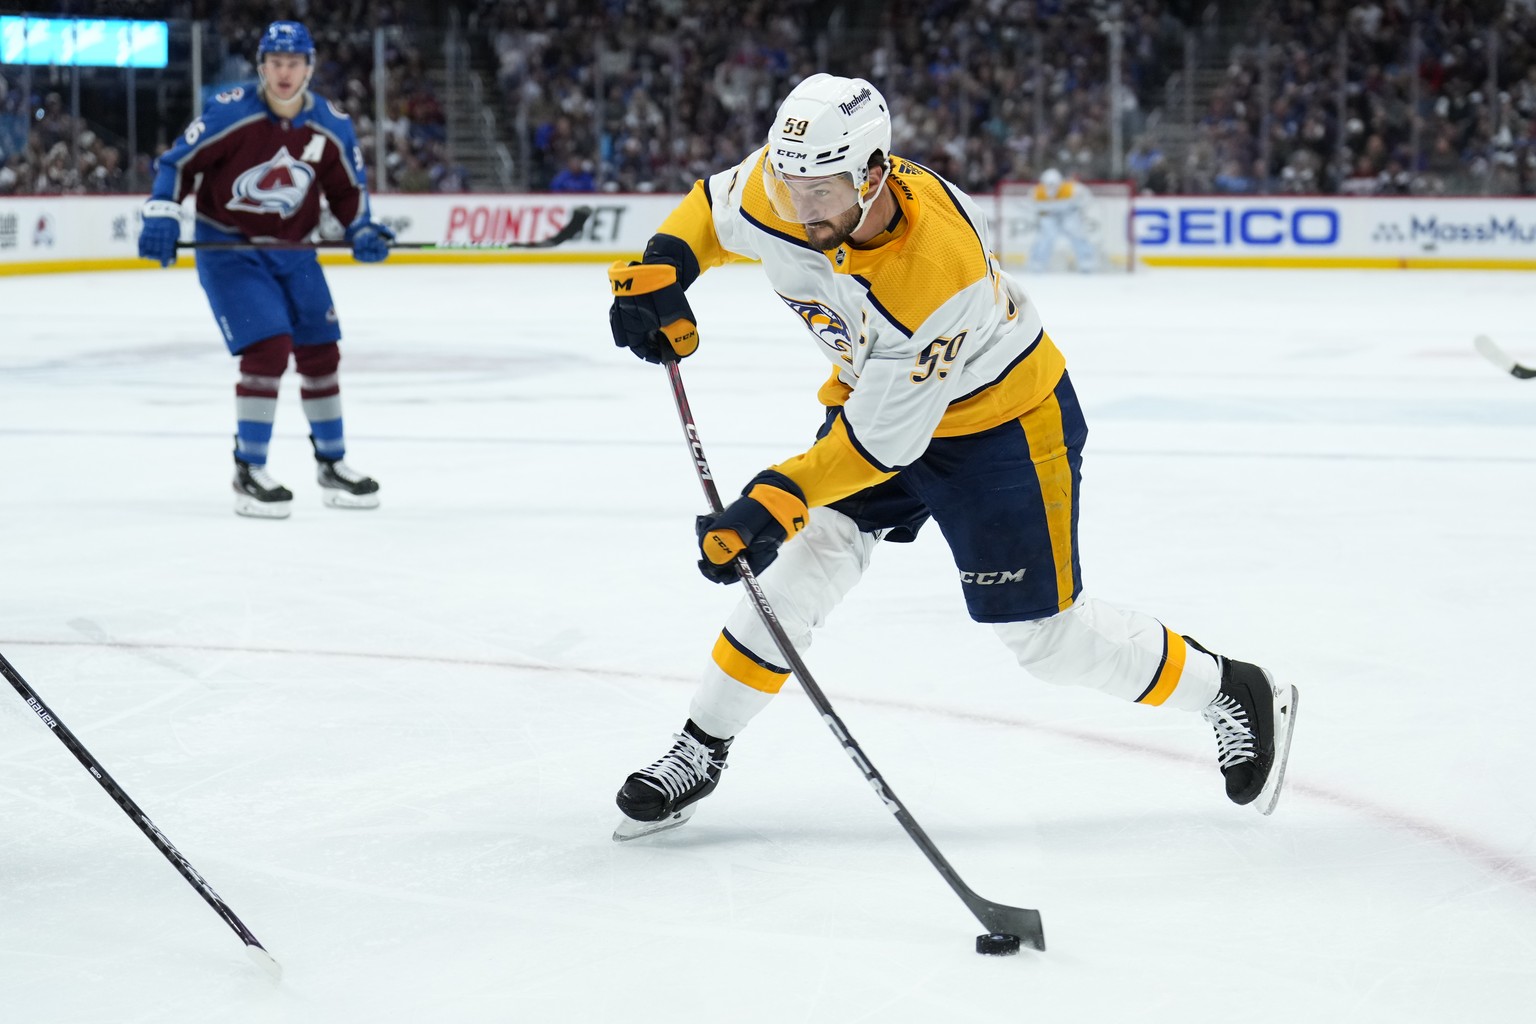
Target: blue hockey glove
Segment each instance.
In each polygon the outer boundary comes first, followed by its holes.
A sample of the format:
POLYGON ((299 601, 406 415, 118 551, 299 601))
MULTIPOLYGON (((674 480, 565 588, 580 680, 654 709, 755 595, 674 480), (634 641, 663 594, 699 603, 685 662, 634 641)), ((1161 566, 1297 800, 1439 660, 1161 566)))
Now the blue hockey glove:
POLYGON ((352 245, 353 256, 356 261, 367 263, 380 262, 388 257, 391 243, 397 237, 392 230, 383 224, 369 220, 352 226, 345 232, 345 240, 352 245))
POLYGON ((170 200, 152 199, 145 203, 142 213, 143 221, 138 242, 138 256, 159 262, 162 267, 173 265, 177 259, 177 245, 181 232, 181 205, 170 200))
POLYGON ((608 270, 614 300, 610 310, 610 326, 616 345, 629 349, 647 362, 660 363, 689 356, 699 347, 696 320, 678 280, 677 268, 671 264, 615 261, 608 270))
POLYGON ((696 531, 702 556, 698 563, 701 574, 714 582, 728 584, 739 579, 734 558, 744 553, 754 574, 762 571, 776 559, 780 546, 803 529, 808 522, 808 511, 802 491, 789 477, 768 469, 754 477, 741 496, 719 513, 697 517, 696 531))

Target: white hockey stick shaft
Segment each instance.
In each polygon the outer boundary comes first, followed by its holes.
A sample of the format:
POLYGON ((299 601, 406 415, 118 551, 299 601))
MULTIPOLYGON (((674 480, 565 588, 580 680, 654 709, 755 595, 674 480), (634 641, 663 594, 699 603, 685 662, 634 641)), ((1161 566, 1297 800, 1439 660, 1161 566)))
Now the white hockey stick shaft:
POLYGON ((1536 377, 1536 369, 1519 364, 1486 334, 1477 336, 1474 340, 1474 345, 1478 352, 1490 362, 1505 372, 1519 379, 1528 379, 1536 377))

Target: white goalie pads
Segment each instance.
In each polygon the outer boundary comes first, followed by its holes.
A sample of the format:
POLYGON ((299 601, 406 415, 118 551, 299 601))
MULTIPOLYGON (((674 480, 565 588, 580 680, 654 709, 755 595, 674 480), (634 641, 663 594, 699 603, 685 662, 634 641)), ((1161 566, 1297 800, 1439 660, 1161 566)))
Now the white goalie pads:
POLYGON ((1121 181, 1080 182, 1086 192, 1074 215, 1070 210, 1061 216, 1042 216, 1043 205, 1035 200, 1035 181, 1003 181, 997 187, 995 195, 993 234, 1001 265, 1013 272, 1126 272, 1134 269, 1135 251, 1132 223, 1134 203, 1134 184, 1121 181))

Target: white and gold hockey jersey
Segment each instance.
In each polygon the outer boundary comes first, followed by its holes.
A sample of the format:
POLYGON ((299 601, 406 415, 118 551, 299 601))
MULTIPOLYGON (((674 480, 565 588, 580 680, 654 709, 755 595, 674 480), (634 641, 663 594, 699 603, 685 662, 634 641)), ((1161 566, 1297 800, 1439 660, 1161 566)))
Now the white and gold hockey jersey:
POLYGON ((1042 327, 1039 315, 1019 284, 1000 269, 992 253, 985 218, 973 200, 926 168, 893 156, 887 185, 901 212, 894 226, 859 248, 848 244, 826 253, 809 244, 802 226, 777 217, 769 202, 761 175, 766 146, 733 168, 701 181, 658 230, 687 242, 703 270, 739 259, 760 260, 774 290, 810 333, 834 369, 818 394, 823 404, 842 408, 830 431, 805 452, 772 467, 798 483, 810 507, 823 506, 886 479, 921 456, 932 438, 972 434, 1015 419, 1048 398, 1064 372, 1064 359, 1042 327))

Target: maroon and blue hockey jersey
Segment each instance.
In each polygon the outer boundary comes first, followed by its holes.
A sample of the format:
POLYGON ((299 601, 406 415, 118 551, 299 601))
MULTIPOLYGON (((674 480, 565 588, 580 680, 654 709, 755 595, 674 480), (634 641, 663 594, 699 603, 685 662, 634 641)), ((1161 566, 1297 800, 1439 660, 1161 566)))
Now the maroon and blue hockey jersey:
POLYGON ((302 241, 319 223, 321 194, 344 227, 370 219, 363 160, 350 119, 332 104, 308 92, 301 111, 290 120, 272 112, 253 85, 233 88, 217 95, 170 149, 158 158, 152 198, 178 202, 195 191, 197 220, 203 225, 256 240, 302 241))

